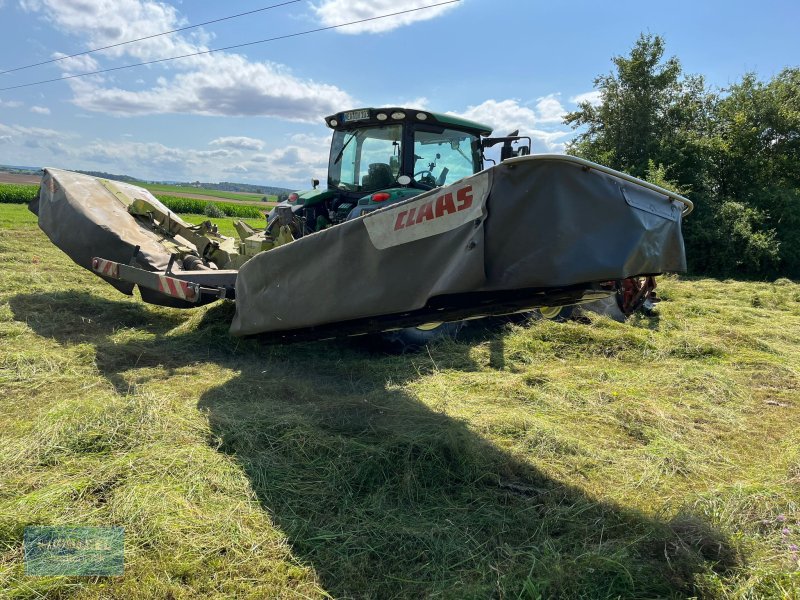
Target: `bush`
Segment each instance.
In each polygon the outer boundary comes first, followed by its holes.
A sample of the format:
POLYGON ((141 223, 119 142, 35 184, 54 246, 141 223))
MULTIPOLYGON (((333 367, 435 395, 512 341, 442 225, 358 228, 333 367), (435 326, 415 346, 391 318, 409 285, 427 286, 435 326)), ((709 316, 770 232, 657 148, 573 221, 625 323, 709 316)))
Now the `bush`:
POLYGON ((690 272, 720 277, 767 277, 779 275, 781 242, 777 237, 775 230, 769 226, 769 220, 765 212, 740 202, 727 201, 717 204, 698 202, 697 209, 686 222, 684 233, 690 272))
POLYGON ((219 207, 212 203, 208 203, 205 207, 203 213, 207 216, 214 218, 220 218, 226 216, 223 210, 219 207))

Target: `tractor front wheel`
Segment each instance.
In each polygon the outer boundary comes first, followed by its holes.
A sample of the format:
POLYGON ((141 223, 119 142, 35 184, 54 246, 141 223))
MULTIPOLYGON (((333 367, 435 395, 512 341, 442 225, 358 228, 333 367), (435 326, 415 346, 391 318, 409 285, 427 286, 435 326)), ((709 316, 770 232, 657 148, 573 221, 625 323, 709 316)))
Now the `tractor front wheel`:
POLYGON ((547 320, 557 322, 564 322, 570 319, 574 310, 574 305, 568 305, 566 306, 550 306, 540 307, 533 310, 532 314, 535 319, 542 320, 547 320))

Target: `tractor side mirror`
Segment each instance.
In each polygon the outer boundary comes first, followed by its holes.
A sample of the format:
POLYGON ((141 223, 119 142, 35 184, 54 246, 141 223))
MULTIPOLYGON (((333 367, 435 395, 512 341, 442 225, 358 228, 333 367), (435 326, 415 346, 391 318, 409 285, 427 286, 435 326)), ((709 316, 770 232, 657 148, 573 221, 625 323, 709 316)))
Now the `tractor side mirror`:
POLYGON ((312 181, 312 188, 316 190, 320 183, 318 179, 312 178, 311 183, 312 181))
POLYGON ((484 138, 481 143, 482 151, 497 144, 502 143, 500 155, 501 162, 518 156, 526 156, 530 154, 532 143, 531 138, 527 136, 519 136, 516 131, 509 136, 494 138, 484 138), (521 144, 517 149, 513 148, 512 143, 518 143, 522 140, 527 140, 527 145, 521 144))

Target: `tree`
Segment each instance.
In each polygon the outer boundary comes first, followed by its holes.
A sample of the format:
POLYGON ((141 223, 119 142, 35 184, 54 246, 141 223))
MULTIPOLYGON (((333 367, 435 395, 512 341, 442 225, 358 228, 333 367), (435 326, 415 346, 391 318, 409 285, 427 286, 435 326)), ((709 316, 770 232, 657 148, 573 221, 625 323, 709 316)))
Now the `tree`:
POLYGON ((798 204, 798 158, 800 107, 800 74, 797 69, 786 71, 765 86, 750 75, 722 94, 709 92, 701 75, 684 75, 677 57, 665 58, 665 42, 660 36, 641 34, 628 56, 612 57, 615 70, 594 80, 602 100, 597 106, 584 102, 564 120, 579 132, 567 151, 681 191, 696 203, 696 211, 685 223, 685 237, 690 271, 721 276, 740 275, 768 277, 780 271, 793 276, 800 273, 800 208, 798 204))
POLYGON ((644 176, 651 161, 655 164, 673 164, 681 146, 693 140, 692 133, 702 129, 707 118, 711 100, 706 93, 703 78, 696 76, 684 78, 678 59, 674 57, 664 60, 665 44, 662 37, 642 34, 627 57, 619 56, 611 58, 616 70, 595 79, 595 87, 601 92, 601 102, 597 107, 587 102, 580 104, 578 110, 567 115, 564 122, 582 130, 570 145, 568 151, 637 176, 644 176))

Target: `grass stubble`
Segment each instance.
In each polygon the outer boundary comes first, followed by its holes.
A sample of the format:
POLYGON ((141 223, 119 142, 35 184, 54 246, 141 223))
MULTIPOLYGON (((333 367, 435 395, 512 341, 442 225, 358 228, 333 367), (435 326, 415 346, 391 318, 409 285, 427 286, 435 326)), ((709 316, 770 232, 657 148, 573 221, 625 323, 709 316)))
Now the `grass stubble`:
POLYGON ((782 279, 774 284, 661 277, 659 315, 620 324, 595 316, 587 323, 473 324, 460 341, 437 344, 415 355, 383 356, 342 341, 284 345, 227 336, 232 307, 223 303, 185 312, 153 307, 125 297, 74 264, 47 241, 23 206, 3 205, 0 211, 0 596, 14 598, 311 598, 331 596, 345 598, 800 598, 800 428, 800 285, 782 279), (125 527, 125 576, 116 578, 27 577, 23 568, 22 529, 30 525, 112 525, 125 527))

